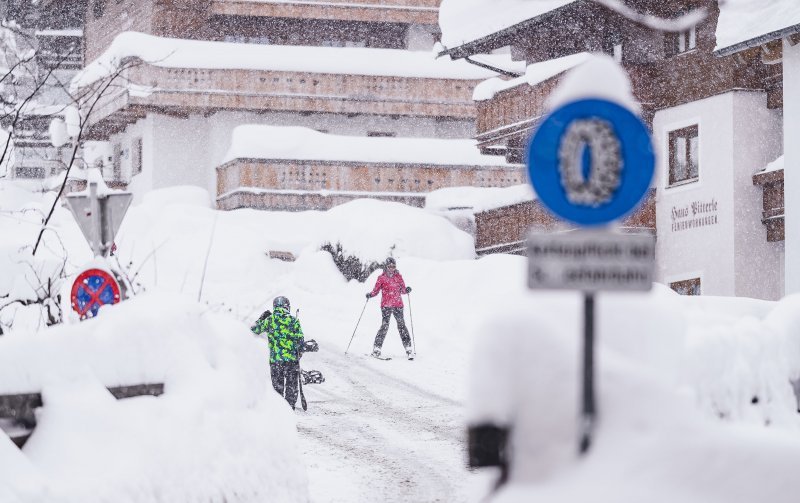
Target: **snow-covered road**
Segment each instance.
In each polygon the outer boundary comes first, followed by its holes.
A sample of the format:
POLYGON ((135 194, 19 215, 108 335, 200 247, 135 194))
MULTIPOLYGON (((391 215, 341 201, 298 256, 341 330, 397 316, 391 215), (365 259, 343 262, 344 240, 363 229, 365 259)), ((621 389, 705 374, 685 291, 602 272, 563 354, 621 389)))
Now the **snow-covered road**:
POLYGON ((446 396, 428 391, 391 374, 413 372, 420 361, 409 362, 404 358, 381 362, 357 353, 346 355, 324 350, 305 366, 321 370, 326 377, 326 383, 304 387, 309 407, 308 412, 298 411, 298 427, 302 449, 309 471, 311 499, 314 503, 331 502, 459 502, 475 500, 477 495, 484 494, 480 486, 485 486, 485 477, 469 472, 466 467, 465 435, 461 404, 446 396))

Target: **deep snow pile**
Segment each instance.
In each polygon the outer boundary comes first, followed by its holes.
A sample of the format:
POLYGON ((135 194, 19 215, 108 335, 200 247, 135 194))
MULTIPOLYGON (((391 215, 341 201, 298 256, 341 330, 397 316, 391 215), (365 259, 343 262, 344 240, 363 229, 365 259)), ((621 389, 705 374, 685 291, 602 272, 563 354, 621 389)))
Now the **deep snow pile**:
MULTIPOLYGON (((533 501, 668 502, 723 503, 765 501, 776 503, 796 501, 800 483, 792 469, 800 460, 800 439, 795 432, 725 424, 703 415, 696 405, 711 399, 718 405, 725 403, 726 396, 708 396, 691 373, 703 368, 734 395, 750 391, 773 403, 767 410, 798 425, 796 406, 787 377, 798 374, 800 297, 787 298, 772 309, 760 323, 754 316, 768 307, 736 299, 712 300, 687 317, 680 316, 684 300, 661 286, 649 295, 602 295, 599 306, 599 425, 592 450, 584 460, 577 456, 579 385, 580 326, 579 303, 538 295, 520 301, 487 319, 473 359, 469 420, 471 424, 491 423, 511 428, 511 482, 492 501, 506 503, 533 501), (712 320, 728 317, 730 333, 723 335, 721 327, 707 332, 712 320), (686 363, 690 374, 681 373, 686 363), (710 344, 707 337, 721 339, 710 344)), ((738 409, 726 418, 747 419, 738 409)), ((759 409, 748 401, 747 407, 759 409)))
POLYGON ((243 319, 265 306, 279 291, 314 290, 313 264, 329 255, 318 250, 326 243, 341 244, 346 254, 356 256, 363 262, 381 261, 390 255, 397 257, 411 256, 435 260, 474 259, 474 247, 471 236, 453 227, 446 219, 406 205, 369 200, 357 200, 326 211, 286 212, 270 212, 251 210, 220 212, 210 209, 208 194, 201 190, 189 187, 152 192, 145 196, 144 203, 130 210, 117 239, 119 260, 124 264, 133 262, 132 270, 139 273, 137 279, 150 288, 197 295, 203 290, 205 297, 229 307, 243 319), (289 252, 300 258, 294 265, 276 260, 266 260, 269 251, 289 252), (299 278, 286 277, 287 271, 298 271, 299 278))
POLYGON ((296 452, 293 417, 287 405, 271 388, 268 378, 268 351, 266 345, 252 337, 247 326, 214 313, 192 301, 175 296, 147 294, 106 310, 91 321, 49 329, 36 335, 18 333, 0 338, 0 394, 41 391, 44 404, 37 417, 38 424, 22 453, 0 431, 0 502, 61 502, 113 501, 117 502, 182 501, 306 501, 307 495, 305 472, 296 452), (115 400, 104 387, 159 382, 166 384, 163 396, 115 400))
MULTIPOLYGON (((112 475, 97 495, 117 484, 129 495, 149 495, 170 480, 191 497, 216 488, 251 487, 252 478, 275 469, 245 469, 231 461, 211 476, 201 466, 213 452, 223 459, 267 453, 258 463, 295 462, 291 418, 285 418, 285 405, 267 389, 265 347, 250 337, 246 327, 278 295, 287 295, 300 313, 305 334, 318 340, 323 352, 344 353, 360 311, 366 309, 345 364, 374 367, 379 377, 456 407, 467 397, 470 379, 481 406, 470 409, 470 420, 516 421, 515 437, 529 442, 515 454, 519 469, 504 501, 528 501, 533 494, 549 501, 572 501, 597 497, 601 501, 785 501, 799 489, 789 477, 800 451, 795 438, 800 425, 790 381, 800 376, 800 307, 795 297, 777 303, 742 299, 681 297, 662 286, 647 295, 600 294, 598 298, 598 323, 601 421, 591 457, 576 463, 577 371, 581 297, 577 293, 527 292, 524 257, 492 256, 475 261, 472 238, 433 213, 397 204, 361 199, 326 212, 212 211, 208 194, 200 189, 182 188, 153 192, 129 212, 117 241, 119 257, 149 294, 103 312, 97 320, 32 335, 20 333, 0 338, 0 383, 18 392, 43 387, 49 404, 23 458, 6 442, 0 442, 1 476, 14 477, 16 490, 36 489, 43 480, 50 491, 80 491, 67 480, 101 468, 112 475), (337 242, 364 262, 394 255, 407 284, 414 288, 406 321, 413 315, 418 360, 382 362, 365 358, 381 319, 377 301, 364 299, 380 272, 376 271, 365 284, 343 279, 329 254, 318 250, 325 242, 337 242), (101 387, 148 379, 164 379, 168 386, 164 397, 112 401, 101 387), (124 468, 156 454, 166 460, 170 470, 134 464, 138 478, 123 477, 124 468), (268 258, 268 251, 290 251, 298 257, 294 263, 268 258), (97 415, 105 427, 80 433, 87 418, 97 415), (79 420, 62 406, 65 395, 78 404, 79 420), (202 299, 201 305, 167 296, 164 292, 202 299), (771 481, 759 499, 754 491, 768 475, 771 481), (56 370, 65 377, 54 382, 46 374, 56 370), (479 358, 471 364, 468 357, 477 346, 479 358), (134 455, 116 460, 120 448, 134 455), (90 445, 88 454, 71 446, 90 445), (129 432, 124 441, 115 431, 129 432)), ((404 354, 393 326, 383 348, 388 356, 404 354)), ((303 468, 287 470, 293 487, 305 487, 303 468)), ((309 400, 330 399, 323 388, 308 387, 309 400)), ((316 489, 315 494, 338 491, 335 485, 316 489)), ((323 459, 318 466, 343 460, 323 459)), ((482 201, 485 194, 465 194, 482 201)))

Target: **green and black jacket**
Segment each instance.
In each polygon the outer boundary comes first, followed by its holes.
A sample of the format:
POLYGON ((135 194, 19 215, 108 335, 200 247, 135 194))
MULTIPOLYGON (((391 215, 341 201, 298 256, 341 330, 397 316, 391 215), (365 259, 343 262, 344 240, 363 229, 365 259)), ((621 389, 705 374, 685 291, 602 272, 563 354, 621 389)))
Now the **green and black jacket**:
POLYGON ((299 361, 304 343, 304 336, 299 321, 284 308, 277 307, 272 314, 252 327, 253 332, 259 335, 266 333, 270 347, 270 363, 285 362, 285 361, 294 362, 299 361))

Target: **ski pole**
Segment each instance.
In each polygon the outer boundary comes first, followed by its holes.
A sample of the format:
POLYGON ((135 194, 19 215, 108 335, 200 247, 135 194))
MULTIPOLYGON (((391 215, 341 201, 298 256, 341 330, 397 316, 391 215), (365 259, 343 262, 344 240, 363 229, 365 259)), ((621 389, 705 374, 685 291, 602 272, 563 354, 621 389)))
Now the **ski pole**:
POLYGON ((356 326, 350 340, 345 352, 345 356, 347 353, 356 333, 358 327, 365 311, 368 301, 369 303, 369 298, 367 298, 361 313, 356 324, 356 326))
POLYGON ((409 316, 411 328, 412 346, 414 353, 416 353, 415 344, 414 331, 413 318, 411 304, 411 297, 410 292, 407 293, 409 305, 409 316))

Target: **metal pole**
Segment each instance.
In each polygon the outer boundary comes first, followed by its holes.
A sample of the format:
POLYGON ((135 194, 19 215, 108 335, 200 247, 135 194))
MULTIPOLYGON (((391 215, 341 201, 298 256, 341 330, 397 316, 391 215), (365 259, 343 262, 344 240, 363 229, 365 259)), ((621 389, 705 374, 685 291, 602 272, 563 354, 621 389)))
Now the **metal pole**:
POLYGON ((366 308, 369 301, 369 298, 367 298, 361 313, 358 319, 353 333, 346 349, 345 354, 346 356, 348 352, 353 340, 357 330, 366 308))
POLYGON ((89 193, 92 228, 90 245, 95 256, 98 256, 102 254, 101 247, 102 234, 101 227, 102 223, 100 215, 101 211, 97 193, 97 183, 92 181, 89 185, 89 193))
POLYGON ((413 352, 416 353, 414 331, 413 318, 411 306, 411 300, 410 291, 407 295, 409 304, 409 316, 411 328, 412 348, 413 352))
POLYGON ((580 454, 585 454, 591 446, 593 432, 596 421, 596 404, 594 374, 594 327, 595 303, 594 294, 586 292, 584 296, 584 337, 583 360, 582 403, 580 426, 580 454))

